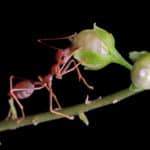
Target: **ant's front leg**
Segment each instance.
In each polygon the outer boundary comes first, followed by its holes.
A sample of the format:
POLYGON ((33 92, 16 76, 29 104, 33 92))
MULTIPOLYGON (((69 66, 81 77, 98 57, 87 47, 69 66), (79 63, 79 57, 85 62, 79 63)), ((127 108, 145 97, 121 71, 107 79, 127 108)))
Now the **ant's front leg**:
MULTIPOLYGON (((80 64, 80 63, 77 64, 74 59, 71 59, 66 65, 63 69, 62 68, 60 73, 59 71, 59 76, 61 76, 62 78, 62 76, 71 72, 75 70, 77 71, 78 77, 80 81, 81 79, 86 86, 87 88, 88 86, 88 88, 93 90, 94 88, 94 87, 88 84, 86 80, 82 75, 78 67, 80 64), (73 67, 69 69, 69 68, 72 64, 72 62, 74 66, 73 67)), ((57 78, 57 75, 56 76, 57 78)))

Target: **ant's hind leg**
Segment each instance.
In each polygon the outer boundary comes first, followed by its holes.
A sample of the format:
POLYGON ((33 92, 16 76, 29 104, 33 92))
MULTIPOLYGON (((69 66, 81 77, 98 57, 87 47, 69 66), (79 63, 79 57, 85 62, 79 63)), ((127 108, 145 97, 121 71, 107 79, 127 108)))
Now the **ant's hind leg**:
POLYGON ((25 117, 24 108, 22 104, 20 103, 18 99, 13 92, 13 90, 10 91, 11 95, 14 99, 18 105, 21 111, 22 117, 23 119, 25 117))
POLYGON ((15 107, 14 103, 14 99, 10 98, 9 101, 9 109, 8 114, 6 118, 6 120, 13 119, 11 120, 16 120, 18 118, 17 113, 16 107, 15 107))
POLYGON ((24 109, 22 104, 20 103, 18 99, 14 93, 15 90, 19 90, 18 91, 22 89, 13 89, 13 78, 14 80, 15 76, 10 76, 10 91, 11 97, 15 100, 19 107, 21 111, 22 117, 23 119, 25 116, 24 109))

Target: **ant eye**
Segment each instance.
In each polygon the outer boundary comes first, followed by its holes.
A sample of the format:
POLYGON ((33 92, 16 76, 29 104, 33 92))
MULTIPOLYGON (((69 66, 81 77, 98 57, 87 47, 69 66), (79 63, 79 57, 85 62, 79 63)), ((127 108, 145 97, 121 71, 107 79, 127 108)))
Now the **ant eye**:
POLYGON ((65 60, 66 57, 63 55, 61 58, 61 60, 65 60))

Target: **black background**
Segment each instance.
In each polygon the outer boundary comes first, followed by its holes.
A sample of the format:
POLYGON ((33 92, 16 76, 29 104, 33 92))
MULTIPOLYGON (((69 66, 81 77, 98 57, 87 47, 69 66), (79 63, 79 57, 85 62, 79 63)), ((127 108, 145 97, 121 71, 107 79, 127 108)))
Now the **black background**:
MULTIPOLYGON (((11 9, 7 8, 8 11, 2 13, 1 41, 0 86, 0 120, 4 119, 7 114, 8 108, 8 99, 7 94, 9 90, 9 77, 12 73, 17 76, 22 76, 31 79, 35 79, 39 74, 43 75, 47 73, 54 62, 55 50, 45 48, 35 42, 38 37, 58 37, 72 34, 88 28, 92 28, 95 21, 99 27, 104 28, 113 34, 116 40, 116 47, 119 51, 127 60, 131 62, 128 57, 128 53, 133 50, 149 50, 149 14, 145 3, 138 5, 125 4, 123 3, 114 5, 108 4, 91 4, 81 5, 67 4, 61 6, 60 2, 56 5, 51 4, 46 6, 41 4, 39 8, 34 5, 30 5, 30 7, 17 7, 17 9, 11 9)), ((82 135, 86 135, 90 141, 94 137, 99 136, 99 140, 110 140, 117 134, 118 136, 116 140, 125 135, 131 138, 132 135, 137 135, 140 139, 139 133, 143 133, 144 138, 148 132, 148 103, 150 95, 148 90, 147 91, 131 97, 120 103, 95 110, 87 113, 90 123, 91 124, 87 127, 77 118, 73 121, 63 119, 41 124, 35 127, 29 126, 12 131, 8 131, 0 133, 0 141, 2 144, 2 148, 8 149, 12 146, 19 147, 19 143, 28 146, 35 146, 49 144, 50 148, 55 140, 58 144, 63 139, 67 139, 63 144, 67 146, 70 141, 72 141, 74 145, 78 145, 78 141, 79 137, 82 138, 82 135), (87 134, 92 130, 93 134, 92 136, 87 134), (75 134, 78 138, 74 141, 75 134), (75 129, 77 130, 76 134, 74 133, 75 129), (28 140, 30 136, 32 140, 28 140)), ((81 66, 81 71, 88 81, 90 83, 95 86, 95 91, 90 91, 85 88, 83 84, 78 82, 76 73, 71 73, 70 75, 66 75, 63 80, 54 80, 54 90, 60 100, 60 102, 64 107, 83 102, 88 92, 91 99, 110 94, 117 91, 128 87, 130 83, 130 72, 124 68, 116 64, 112 64, 102 70, 96 71, 84 71, 81 66)), ((44 112, 48 110, 48 105, 47 92, 45 90, 35 93, 30 98, 21 102, 25 108, 25 113, 29 115, 41 112, 44 112)), ((64 47, 70 43, 55 42, 56 45, 64 47)))

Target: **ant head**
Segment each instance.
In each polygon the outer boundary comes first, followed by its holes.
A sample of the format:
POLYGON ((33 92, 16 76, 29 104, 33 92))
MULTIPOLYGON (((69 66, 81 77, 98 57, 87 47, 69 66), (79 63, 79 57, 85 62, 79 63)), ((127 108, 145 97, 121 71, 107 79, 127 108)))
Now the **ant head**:
POLYGON ((68 48, 66 49, 59 49, 56 54, 56 61, 60 63, 61 64, 62 62, 62 64, 67 61, 69 56, 70 56, 70 49, 68 48))

